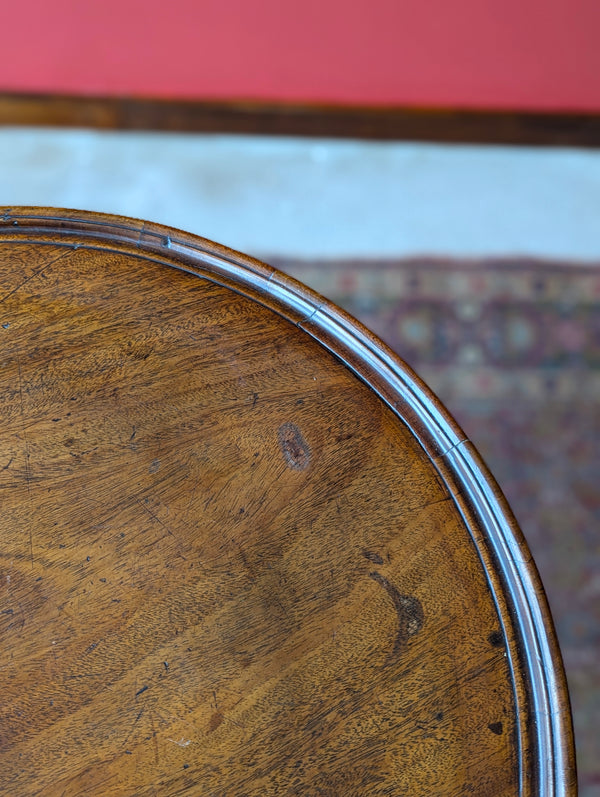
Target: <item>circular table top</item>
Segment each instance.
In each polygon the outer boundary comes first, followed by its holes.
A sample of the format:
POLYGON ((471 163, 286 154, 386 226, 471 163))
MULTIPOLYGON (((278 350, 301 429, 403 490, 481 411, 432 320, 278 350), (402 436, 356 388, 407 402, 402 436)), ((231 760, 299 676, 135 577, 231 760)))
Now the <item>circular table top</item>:
POLYGON ((372 335, 327 301, 266 265, 194 236, 138 221, 71 211, 7 208, 0 214, 0 690, 0 793, 15 795, 561 795, 574 793, 574 762, 567 692, 549 613, 533 563, 504 500, 469 441, 419 379, 372 335))

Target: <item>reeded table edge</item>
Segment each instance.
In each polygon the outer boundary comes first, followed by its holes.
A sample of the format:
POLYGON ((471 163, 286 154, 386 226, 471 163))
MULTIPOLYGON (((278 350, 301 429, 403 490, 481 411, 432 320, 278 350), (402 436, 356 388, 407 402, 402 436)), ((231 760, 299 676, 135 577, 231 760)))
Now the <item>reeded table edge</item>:
POLYGON ((334 354, 381 398, 409 428, 424 449, 449 490, 470 533, 488 579, 506 639, 517 714, 520 794, 565 797, 577 793, 573 734, 567 686, 553 623, 537 569, 510 508, 475 448, 432 392, 404 362, 360 323, 304 285, 253 258, 194 235, 163 226, 117 216, 80 211, 43 208, 0 208, 0 241, 106 250, 139 257, 182 270, 212 281, 254 300, 289 320, 334 354), (518 663, 527 677, 520 681, 518 663))

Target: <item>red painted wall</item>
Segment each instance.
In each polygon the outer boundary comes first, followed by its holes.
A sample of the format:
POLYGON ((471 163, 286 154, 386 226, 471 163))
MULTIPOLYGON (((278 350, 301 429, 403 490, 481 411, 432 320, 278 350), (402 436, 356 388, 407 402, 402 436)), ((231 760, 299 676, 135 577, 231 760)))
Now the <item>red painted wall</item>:
POLYGON ((463 107, 600 111, 600 0, 301 0, 44 0, 14 1, 1 4, 2 39, 0 65, 0 90, 181 97, 200 99, 238 99, 463 107))

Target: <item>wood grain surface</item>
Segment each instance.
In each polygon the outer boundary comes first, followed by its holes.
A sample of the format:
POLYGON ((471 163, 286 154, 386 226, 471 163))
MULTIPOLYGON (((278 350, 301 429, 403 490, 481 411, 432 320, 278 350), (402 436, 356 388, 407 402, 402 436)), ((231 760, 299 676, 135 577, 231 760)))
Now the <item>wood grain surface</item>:
POLYGON ((276 102, 219 102, 131 97, 98 97, 94 96, 0 92, 0 125, 26 125, 128 130, 153 130, 177 132, 309 136, 382 140, 426 141, 445 143, 468 143, 598 148, 600 144, 600 113, 584 112, 545 112, 404 107, 377 107, 276 102))
MULTIPOLYGON (((512 581, 467 483, 440 438, 461 431, 441 420, 437 436, 424 430, 398 389, 393 402, 358 347, 334 351, 332 327, 317 334, 318 312, 307 315, 302 305, 314 299, 323 314, 324 301, 263 265, 191 236, 128 220, 82 214, 6 210, 0 230, 0 793, 8 795, 495 795, 574 794, 573 752, 564 677, 541 587, 507 508, 495 512, 525 576, 512 581), (553 725, 545 731, 534 655, 553 656, 543 667, 553 725), (516 593, 520 588, 537 614, 533 642, 516 593)), ((330 317, 360 337, 362 330, 330 307, 330 317)), ((481 464, 478 473, 492 492, 496 490, 481 464)), ((461 437, 452 452, 470 451, 461 437)), ((417 379, 400 363, 407 381, 417 379)))

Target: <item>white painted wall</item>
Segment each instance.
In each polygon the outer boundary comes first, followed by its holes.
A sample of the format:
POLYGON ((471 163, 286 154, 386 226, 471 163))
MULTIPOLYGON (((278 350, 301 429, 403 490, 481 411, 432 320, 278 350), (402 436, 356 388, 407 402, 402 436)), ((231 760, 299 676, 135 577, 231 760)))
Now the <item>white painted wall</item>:
POLYGON ((255 255, 277 254, 308 257, 371 256, 393 257, 426 254, 447 256, 520 255, 600 261, 600 152, 588 150, 366 142, 261 137, 88 131, 33 128, 4 128, 0 130, 0 205, 44 205, 88 209, 138 217, 185 229, 255 255))

